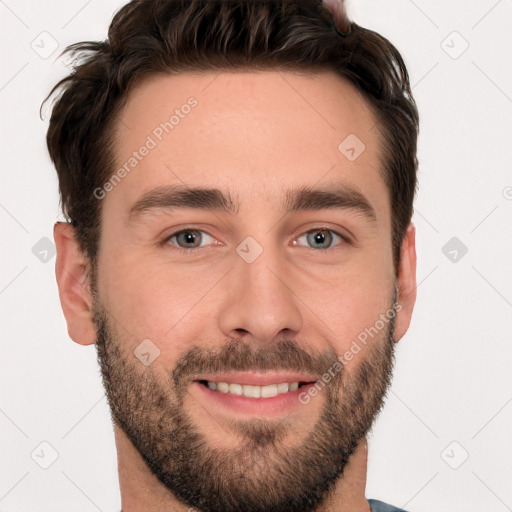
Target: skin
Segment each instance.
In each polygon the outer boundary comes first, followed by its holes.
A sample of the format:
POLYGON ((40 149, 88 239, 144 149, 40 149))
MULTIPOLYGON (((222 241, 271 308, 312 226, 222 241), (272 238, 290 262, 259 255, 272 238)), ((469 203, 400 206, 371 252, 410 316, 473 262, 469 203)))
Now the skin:
MULTIPOLYGON (((322 352, 331 349, 342 356, 361 332, 368 328, 388 309, 395 284, 400 292, 393 340, 399 341, 408 329, 416 297, 415 229, 411 223, 402 242, 400 266, 396 275, 393 267, 389 194, 381 175, 376 120, 364 98, 350 84, 331 73, 268 72, 187 73, 175 76, 159 76, 146 79, 131 92, 118 120, 116 134, 116 162, 120 168, 161 122, 193 96, 199 103, 102 201, 102 228, 96 275, 97 293, 117 332, 123 335, 123 352, 128 358, 143 339, 152 339, 162 352, 150 367, 158 376, 173 370, 180 355, 193 343, 205 349, 216 349, 227 339, 240 339, 261 350, 272 345, 277 336, 292 340, 305 350, 322 352), (130 223, 128 212, 142 194, 160 185, 210 186, 228 192, 239 202, 238 214, 188 209, 154 212, 130 223), (313 187, 353 186, 364 195, 377 214, 375 223, 351 208, 288 212, 282 209, 285 190, 306 185, 313 187), (190 225, 211 235, 202 248, 189 255, 179 253, 171 242, 161 246, 157 242, 190 225), (336 240, 329 251, 309 247, 304 234, 324 226, 351 238, 351 243, 336 240), (365 143, 365 151, 352 163, 337 148, 350 133, 365 143), (254 262, 247 264, 234 249, 249 235, 264 249, 254 262)), ((60 298, 70 337, 79 344, 90 345, 97 341, 89 274, 90 264, 78 247, 70 224, 56 223, 54 233, 57 250, 56 272, 60 298)), ((187 511, 153 476, 124 432, 115 428, 123 512, 172 510, 187 511)), ((184 404, 193 421, 206 434, 210 448, 232 448, 237 436, 225 436, 226 429, 234 433, 232 420, 251 416, 215 406, 191 385, 184 404)), ((363 437, 323 510, 369 512, 365 494, 367 445, 363 437)), ((325 398, 321 393, 307 406, 295 408, 287 419, 298 428, 291 429, 283 442, 292 447, 300 443, 318 418, 325 398)), ((365 358, 364 350, 345 367, 347 375, 353 374, 365 358)))

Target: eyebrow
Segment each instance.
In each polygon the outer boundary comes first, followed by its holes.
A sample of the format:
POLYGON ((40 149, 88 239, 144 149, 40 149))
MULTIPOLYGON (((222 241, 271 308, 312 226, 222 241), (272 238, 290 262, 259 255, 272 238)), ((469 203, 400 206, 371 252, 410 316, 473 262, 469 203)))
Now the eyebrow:
MULTIPOLYGON (((129 211, 129 220, 134 221, 147 213, 184 208, 218 211, 236 215, 239 211, 239 204, 234 200, 229 192, 225 193, 216 188, 196 187, 190 187, 183 185, 170 185, 157 187, 143 194, 132 206, 129 211)), ((285 211, 303 211, 327 209, 336 209, 353 210, 372 221, 376 221, 376 211, 365 196, 357 189, 352 186, 344 185, 325 188, 313 188, 308 186, 287 190, 285 196, 284 207, 285 211)))
POLYGON ((345 185, 326 189, 313 188, 306 186, 293 190, 288 190, 286 195, 285 208, 288 211, 302 211, 328 209, 346 209, 353 210, 361 214, 371 221, 376 221, 377 219, 375 210, 367 198, 358 190, 352 186, 345 185))
POLYGON ((134 220, 142 215, 153 211, 174 209, 179 208, 189 208, 207 210, 214 210, 223 211, 232 215, 238 213, 238 205, 234 202, 229 193, 225 194, 218 189, 213 188, 195 187, 188 187, 184 185, 170 185, 157 187, 145 193, 134 203, 129 212, 129 219, 134 220))

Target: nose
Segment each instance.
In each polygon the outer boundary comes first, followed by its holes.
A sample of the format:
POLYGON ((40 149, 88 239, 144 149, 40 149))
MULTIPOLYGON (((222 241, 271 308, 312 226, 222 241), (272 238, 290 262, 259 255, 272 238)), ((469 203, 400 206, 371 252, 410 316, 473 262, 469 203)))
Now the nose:
POLYGON ((223 296, 220 302, 220 327, 224 335, 232 339, 243 339, 262 346, 271 343, 277 339, 292 338, 302 329, 303 319, 299 306, 300 302, 284 269, 285 265, 279 255, 265 249, 262 254, 252 263, 248 263, 241 258, 236 258, 235 265, 223 287, 223 296))

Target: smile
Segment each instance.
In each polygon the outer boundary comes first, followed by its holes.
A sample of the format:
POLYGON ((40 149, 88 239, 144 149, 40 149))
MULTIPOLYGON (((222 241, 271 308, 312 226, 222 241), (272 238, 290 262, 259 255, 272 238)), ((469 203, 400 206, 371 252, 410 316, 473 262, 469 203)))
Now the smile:
POLYGON ((272 384, 263 386, 234 383, 229 383, 222 381, 217 382, 213 381, 201 380, 200 383, 206 386, 213 391, 217 391, 221 393, 242 396, 250 398, 269 398, 277 396, 277 395, 295 391, 305 384, 301 382, 284 382, 276 384, 272 384))

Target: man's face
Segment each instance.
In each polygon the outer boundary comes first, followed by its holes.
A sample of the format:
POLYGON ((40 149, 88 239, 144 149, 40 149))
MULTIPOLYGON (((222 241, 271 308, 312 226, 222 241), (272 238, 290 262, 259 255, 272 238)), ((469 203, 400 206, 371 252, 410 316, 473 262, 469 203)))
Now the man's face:
POLYGON ((98 336, 97 347, 108 397, 115 419, 160 481, 187 504, 208 510, 311 510, 327 496, 358 442, 369 430, 390 380, 393 355, 395 280, 392 255, 389 193, 381 176, 376 121, 362 97, 349 84, 332 74, 302 75, 290 72, 230 73, 157 76, 143 82, 131 93, 117 123, 115 138, 116 169, 129 169, 102 200, 102 230, 94 284, 94 318, 98 336), (224 202, 210 191, 183 195, 185 188, 216 189, 226 197, 224 202))

